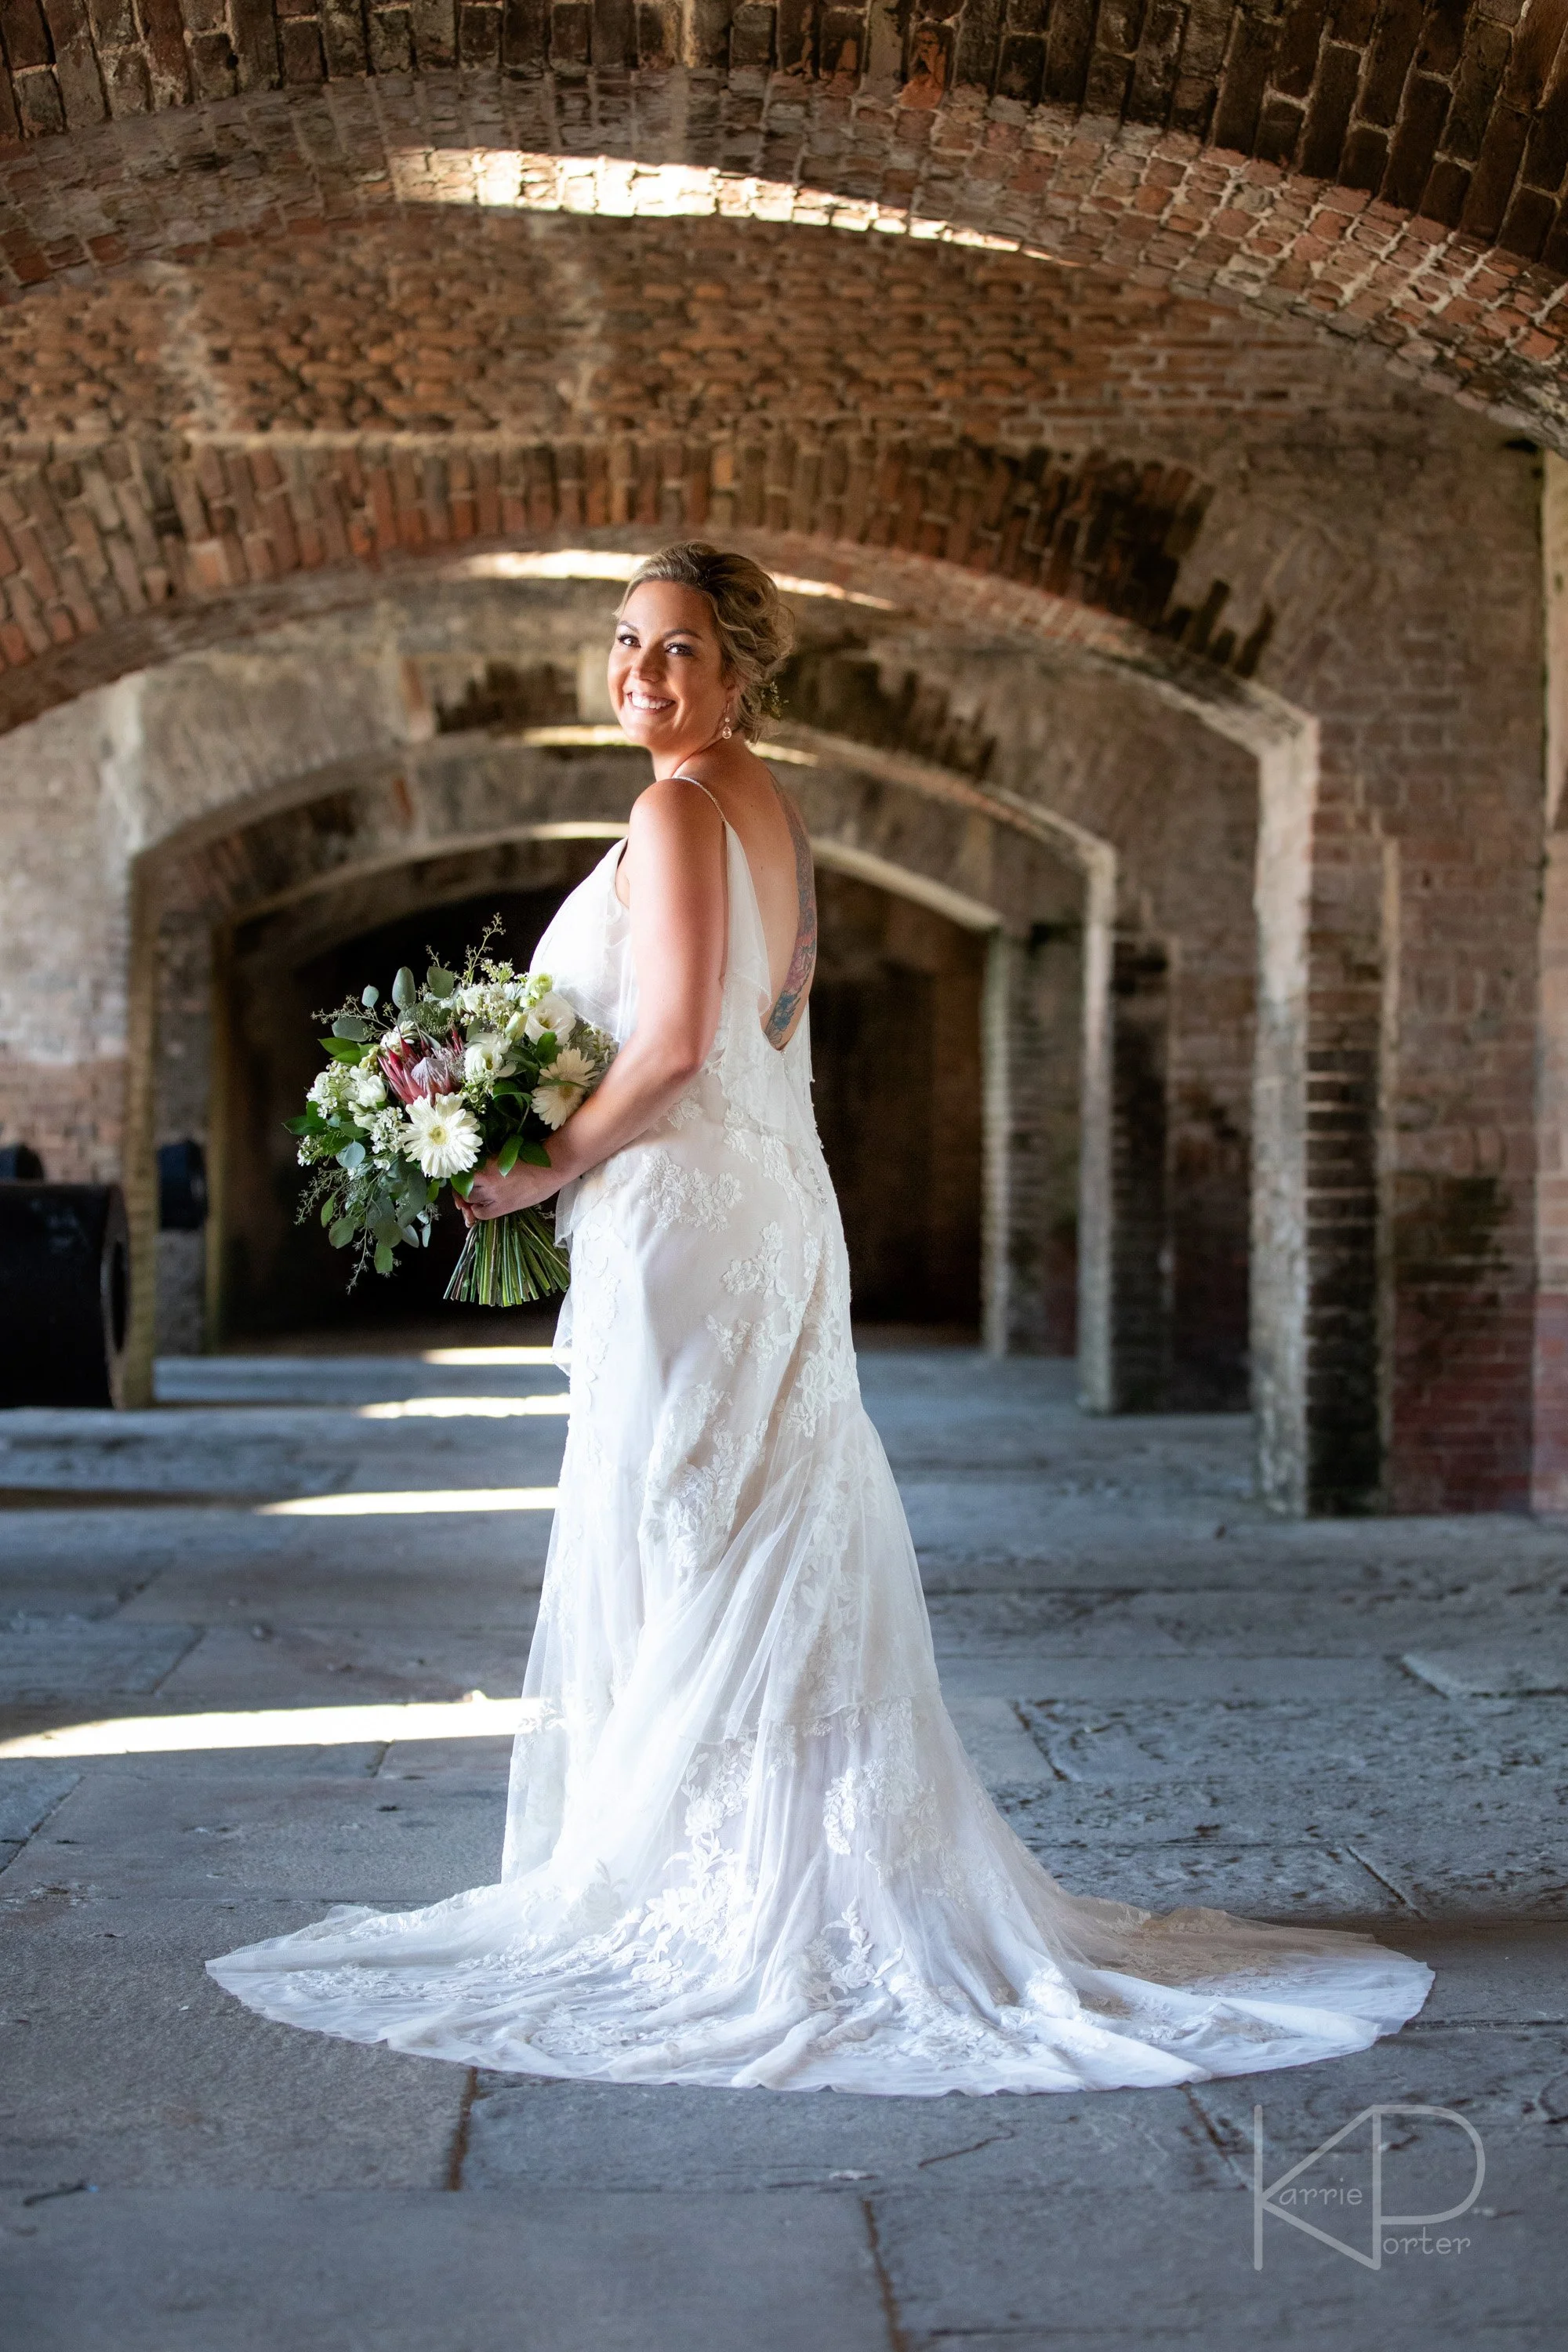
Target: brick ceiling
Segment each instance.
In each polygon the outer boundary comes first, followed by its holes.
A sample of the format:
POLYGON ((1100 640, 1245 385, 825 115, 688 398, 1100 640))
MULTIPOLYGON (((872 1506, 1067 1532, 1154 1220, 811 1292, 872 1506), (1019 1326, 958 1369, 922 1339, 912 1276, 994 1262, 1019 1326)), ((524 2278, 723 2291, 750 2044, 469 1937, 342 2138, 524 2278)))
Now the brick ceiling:
MULTIPOLYGON (((0 727, 219 627, 237 597, 281 614, 330 572, 456 542, 626 525, 782 530, 946 559, 1142 625, 1171 657, 1268 677, 1291 603, 1200 542, 1177 594, 1173 568, 1229 457, 1240 402, 1251 465, 1332 419, 1389 450, 1432 435, 1431 389, 1568 451, 1567 0, 1488 0, 1475 7, 1359 0, 969 0, 951 12, 613 0, 0 0, 0 727), (561 217, 667 209, 668 188, 631 192, 595 156, 705 173, 711 219, 679 224, 676 263, 652 265, 659 224, 561 217), (488 157, 523 159, 521 200, 462 183, 488 157), (782 242, 813 287, 772 289, 782 242), (915 249, 931 228, 979 253, 915 249), (1348 365, 1348 346, 1379 354, 1395 373, 1348 365)), ((1311 500, 1298 481, 1275 498, 1303 529, 1311 500)))
POLYGON ((704 89, 682 106, 698 137, 721 88, 752 94, 753 114, 766 89, 830 87, 843 106, 869 95, 909 114, 930 113, 963 92, 996 101, 1003 121, 1042 105, 1165 131, 1355 191, 1557 269, 1568 262, 1563 184, 1568 157, 1568 0, 973 0, 885 7, 721 0, 3 0, 0 139, 33 142, 120 120, 254 93, 468 68, 556 80, 577 94, 580 135, 626 105, 626 82, 695 70, 704 89))

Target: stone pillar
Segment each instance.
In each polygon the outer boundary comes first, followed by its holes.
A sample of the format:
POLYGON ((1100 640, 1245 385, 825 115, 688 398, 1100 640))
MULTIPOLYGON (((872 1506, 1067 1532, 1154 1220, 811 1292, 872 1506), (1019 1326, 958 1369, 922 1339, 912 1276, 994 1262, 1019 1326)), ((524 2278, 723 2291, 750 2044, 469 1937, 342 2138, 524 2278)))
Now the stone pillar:
POLYGON ((1389 953, 1384 845, 1367 824, 1338 804, 1319 810, 1316 835, 1305 1123, 1306 1377, 1306 1444, 1300 1503, 1307 1511, 1331 1515, 1376 1508, 1382 1493, 1385 1423, 1386 1241, 1380 1212, 1386 1202, 1380 1137, 1390 1091, 1386 1062, 1397 994, 1397 960, 1389 953))
MULTIPOLYGON (((209 1125, 212 1089, 214 979, 211 923, 203 910, 171 908, 161 923, 159 940, 158 1061, 154 1109, 155 1143, 196 1140, 211 1161, 209 1125)), ((205 1229, 157 1233, 156 1346, 159 1355, 200 1353, 205 1339, 207 1297, 207 1234, 205 1229)))
POLYGON ((1257 1020, 1253 1092, 1252 1211, 1249 1296, 1252 1389, 1259 1492, 1279 1508, 1299 1512, 1307 1507, 1307 1401, 1306 1095, 1310 899, 1318 749, 1316 729, 1304 723, 1258 749, 1259 810, 1255 893, 1258 947, 1257 1020))
POLYGON ((127 1408, 141 1409, 153 1404, 158 1270, 158 1190, 155 1149, 155 1108, 159 997, 159 892, 150 859, 144 855, 134 859, 131 870, 126 1031, 125 1098, 121 1175, 130 1235, 131 1303, 122 1395, 127 1408))
POLYGON ((1535 1303, 1532 1496, 1537 1510, 1568 1513, 1568 462, 1548 453, 1543 484, 1542 536, 1546 671, 1545 814, 1547 832, 1542 886, 1537 1116, 1539 1144, 1537 1206, 1538 1286, 1535 1303))
POLYGON ((1083 929, 1079 922, 1041 922, 1022 940, 998 929, 989 941, 985 987, 984 1196, 984 1339, 992 1353, 1072 1356, 1077 1341, 1078 1195, 1080 1153, 1083 929))
POLYGON ((1166 1403, 1170 1378, 1172 1272, 1167 1105, 1170 1002, 1168 954, 1163 943, 1144 939, 1119 939, 1114 944, 1111 983, 1110 1411, 1158 1411, 1166 1403))

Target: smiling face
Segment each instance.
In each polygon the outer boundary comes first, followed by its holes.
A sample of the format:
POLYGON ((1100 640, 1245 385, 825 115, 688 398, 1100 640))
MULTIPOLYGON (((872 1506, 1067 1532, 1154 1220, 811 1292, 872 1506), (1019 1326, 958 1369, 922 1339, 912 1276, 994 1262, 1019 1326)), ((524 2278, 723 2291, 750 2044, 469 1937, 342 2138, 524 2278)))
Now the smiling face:
POLYGON ((733 681, 726 680, 712 607, 708 598, 697 590, 668 582, 651 581, 639 584, 629 596, 618 620, 608 660, 607 677, 612 707, 626 735, 649 750, 658 763, 662 754, 679 762, 718 738, 734 695, 733 681))

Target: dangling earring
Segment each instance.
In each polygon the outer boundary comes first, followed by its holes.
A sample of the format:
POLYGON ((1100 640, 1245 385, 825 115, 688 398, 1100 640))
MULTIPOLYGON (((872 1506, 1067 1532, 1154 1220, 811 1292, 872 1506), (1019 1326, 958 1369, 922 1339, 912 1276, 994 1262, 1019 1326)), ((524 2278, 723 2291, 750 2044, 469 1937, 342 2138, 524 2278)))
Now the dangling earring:
POLYGON ((732 733, 732 723, 727 708, 720 732, 720 740, 725 741, 731 740, 732 733))

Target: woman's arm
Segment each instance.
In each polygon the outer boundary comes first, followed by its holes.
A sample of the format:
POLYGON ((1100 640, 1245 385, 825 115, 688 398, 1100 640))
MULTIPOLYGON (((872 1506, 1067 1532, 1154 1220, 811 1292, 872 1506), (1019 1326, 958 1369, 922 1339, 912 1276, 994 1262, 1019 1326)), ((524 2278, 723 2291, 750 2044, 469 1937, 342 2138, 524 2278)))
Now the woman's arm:
POLYGON ((477 1174, 463 1213, 468 1219, 498 1217, 542 1201, 647 1130, 674 1102, 701 1067, 713 1041, 719 1016, 727 933, 723 823, 710 799, 689 783, 673 779, 653 783, 635 803, 623 865, 630 898, 631 950, 638 984, 637 1023, 598 1088, 548 1143, 549 1169, 520 1164, 503 1178, 489 1164, 477 1174))

